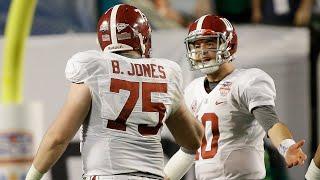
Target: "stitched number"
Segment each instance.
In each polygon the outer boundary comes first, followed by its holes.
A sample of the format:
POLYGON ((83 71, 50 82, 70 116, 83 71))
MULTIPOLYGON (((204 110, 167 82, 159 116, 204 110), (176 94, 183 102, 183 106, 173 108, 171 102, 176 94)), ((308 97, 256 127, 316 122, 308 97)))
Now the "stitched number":
MULTIPOLYGON (((153 135, 157 134, 159 130, 163 123, 162 123, 166 109, 165 105, 162 103, 155 103, 151 102, 151 93, 156 92, 163 93, 167 93, 167 83, 152 83, 142 82, 142 112, 159 112, 159 119, 157 125, 153 127, 146 124, 142 124, 138 125, 138 130, 140 134, 145 135, 153 135)), ((118 94, 120 89, 127 90, 131 93, 130 94, 127 100, 118 117, 114 120, 109 120, 106 128, 121 130, 126 132, 126 122, 133 110, 139 98, 139 82, 134 82, 123 80, 115 79, 111 79, 110 91, 118 94)))
MULTIPOLYGON (((200 151, 202 159, 209 159, 214 157, 217 152, 218 144, 218 140, 220 135, 219 133, 218 122, 218 118, 216 114, 214 113, 206 113, 202 116, 201 120, 204 128, 206 129, 209 124, 211 124, 211 131, 205 133, 205 135, 202 140, 202 145, 201 143, 200 151), (207 149, 208 140, 211 140, 211 146, 207 149)), ((199 160, 199 153, 197 150, 196 159, 197 160, 199 160)))
POLYGON ((143 82, 142 85, 142 111, 145 112, 159 112, 159 119, 158 123, 155 127, 151 127, 145 124, 139 125, 138 128, 140 134, 145 135, 153 135, 157 134, 160 127, 161 127, 163 123, 162 123, 166 109, 165 105, 162 103, 152 103, 151 100, 151 93, 153 92, 157 92, 166 93, 167 91, 167 84, 163 83, 149 83, 143 82))
POLYGON ((111 79, 110 91, 112 92, 119 93, 120 88, 121 89, 130 91, 130 94, 127 101, 126 102, 119 115, 116 119, 115 121, 109 120, 107 126, 107 128, 120 130, 125 131, 126 129, 126 122, 137 102, 139 95, 139 83, 137 82, 133 82, 117 79, 111 79))

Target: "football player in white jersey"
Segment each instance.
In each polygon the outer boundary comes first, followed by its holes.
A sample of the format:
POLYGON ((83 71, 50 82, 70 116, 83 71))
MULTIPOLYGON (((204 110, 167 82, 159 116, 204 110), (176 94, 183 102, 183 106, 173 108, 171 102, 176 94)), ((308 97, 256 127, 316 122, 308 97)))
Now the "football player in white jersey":
POLYGON ((77 53, 68 61, 66 69, 66 78, 71 82, 69 95, 60 113, 48 130, 41 143, 36 156, 26 178, 28 180, 38 180, 58 160, 77 131, 81 128, 81 143, 80 148, 83 167, 83 178, 87 180, 96 179, 102 180, 163 179, 166 175, 169 180, 176 178, 169 173, 165 175, 163 171, 164 161, 163 152, 160 140, 160 135, 163 123, 165 123, 181 148, 180 158, 192 162, 200 145, 203 134, 203 129, 201 123, 197 122, 185 104, 182 91, 182 76, 180 67, 172 61, 150 57, 151 45, 151 29, 145 15, 138 9, 129 5, 121 4, 111 8, 102 15, 98 23, 97 30, 98 38, 102 51, 88 51, 77 53))
MULTIPOLYGON (((263 138, 267 133, 273 144, 283 156, 288 167, 290 167, 303 164, 306 156, 301 149, 305 140, 295 142, 290 131, 283 123, 279 122, 278 117, 275 111, 275 102, 276 92, 274 83, 272 78, 262 70, 256 68, 248 69, 236 69, 231 62, 237 49, 237 35, 235 30, 231 23, 225 18, 213 15, 205 15, 200 18, 190 25, 189 33, 185 40, 187 51, 187 57, 193 70, 199 70, 206 76, 195 79, 187 86, 184 92, 186 103, 197 119, 202 123, 205 128, 205 135, 202 141, 202 144, 197 153, 195 164, 196 178, 199 180, 211 180, 215 179, 219 180, 244 179, 263 179, 265 175, 263 138)), ((178 161, 169 161, 164 170, 171 169, 178 161)))

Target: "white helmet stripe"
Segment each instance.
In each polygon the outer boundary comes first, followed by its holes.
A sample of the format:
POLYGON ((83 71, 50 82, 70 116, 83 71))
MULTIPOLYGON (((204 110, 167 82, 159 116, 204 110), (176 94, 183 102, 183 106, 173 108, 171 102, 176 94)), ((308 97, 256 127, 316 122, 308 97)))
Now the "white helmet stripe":
POLYGON ((206 16, 208 16, 209 15, 205 15, 205 16, 203 16, 198 20, 196 30, 198 30, 202 29, 202 25, 204 20, 206 16))
POLYGON ((112 44, 117 44, 118 42, 117 43, 116 28, 117 24, 116 23, 116 18, 118 9, 120 5, 115 5, 117 6, 114 6, 111 13, 110 22, 111 39, 111 41, 112 44))
POLYGON ((233 31, 233 27, 229 21, 225 18, 220 18, 224 23, 226 26, 226 30, 229 31, 233 31))

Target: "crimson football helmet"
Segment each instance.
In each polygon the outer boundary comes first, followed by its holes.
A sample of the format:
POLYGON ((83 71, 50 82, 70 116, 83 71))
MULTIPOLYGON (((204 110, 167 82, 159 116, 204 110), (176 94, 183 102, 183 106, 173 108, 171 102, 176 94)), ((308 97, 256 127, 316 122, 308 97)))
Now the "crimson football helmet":
POLYGON ((97 33, 98 39, 100 46, 103 51, 114 52, 124 51, 131 50, 135 50, 140 51, 143 57, 150 57, 151 49, 151 28, 146 17, 140 10, 135 7, 125 4, 119 4, 107 10, 100 18, 97 25, 97 33))
POLYGON ((235 52, 237 51, 237 35, 235 30, 232 24, 225 18, 214 15, 204 15, 198 19, 189 26, 189 31, 188 35, 185 39, 185 43, 187 51, 187 58, 191 66, 191 70, 195 70, 199 69, 203 72, 211 73, 219 69, 219 66, 225 62, 228 62, 233 60, 235 52), (195 48, 194 43, 199 40, 202 40, 208 42, 213 42, 215 47, 211 47, 206 49, 195 48), (207 53, 210 51, 215 51, 215 59, 208 60, 204 58, 203 54, 207 53))

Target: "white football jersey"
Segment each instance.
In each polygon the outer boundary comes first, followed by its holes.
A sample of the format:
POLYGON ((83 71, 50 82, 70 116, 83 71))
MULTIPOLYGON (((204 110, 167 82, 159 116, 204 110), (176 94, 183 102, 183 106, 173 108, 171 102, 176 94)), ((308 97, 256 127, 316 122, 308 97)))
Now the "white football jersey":
POLYGON ((195 166, 196 170, 196 176, 198 180, 208 180, 217 179, 221 180, 238 179, 263 179, 265 175, 264 156, 263 140, 265 133, 263 129, 254 117, 250 112, 255 107, 263 105, 274 105, 276 93, 275 86, 272 78, 260 69, 253 68, 251 69, 236 69, 229 75, 219 82, 219 84, 209 93, 206 92, 204 85, 205 77, 201 77, 191 82, 185 90, 185 97, 186 103, 190 110, 205 127, 205 136, 203 139, 202 144, 197 153, 195 166))
POLYGON ((133 59, 110 53, 94 51, 79 52, 68 61, 66 69, 66 78, 73 83, 83 83, 88 86, 91 92, 92 100, 92 104, 90 112, 81 130, 81 150, 83 165, 84 176, 97 175, 111 175, 141 171, 151 173, 159 176, 163 176, 163 168, 164 164, 162 147, 160 141, 160 136, 162 124, 177 108, 182 97, 183 99, 181 69, 175 62, 164 59, 153 58, 143 59, 133 59))

